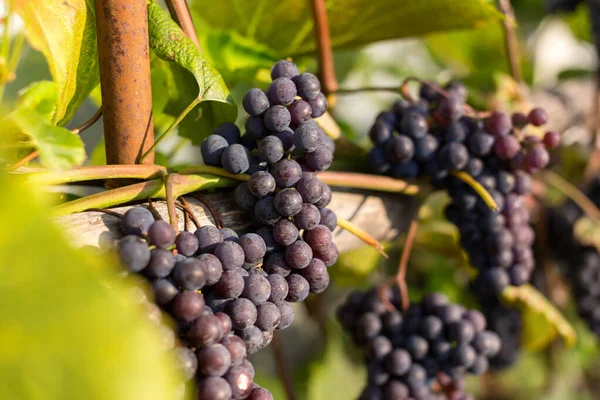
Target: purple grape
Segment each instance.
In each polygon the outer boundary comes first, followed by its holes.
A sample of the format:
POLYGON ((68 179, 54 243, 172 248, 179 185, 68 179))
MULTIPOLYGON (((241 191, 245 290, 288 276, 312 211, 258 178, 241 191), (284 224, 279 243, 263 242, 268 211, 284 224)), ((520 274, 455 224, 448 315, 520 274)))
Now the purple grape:
POLYGON ((279 214, 285 217, 289 217, 293 216, 297 214, 301 211, 303 202, 302 197, 299 192, 290 188, 286 188, 279 191, 275 196, 274 204, 275 208, 279 214))
POLYGON ((518 140, 514 136, 510 135, 499 138, 494 145, 494 149, 497 156, 501 159, 510 159, 516 156, 519 151, 520 147, 518 140))
POLYGON ((327 111, 328 105, 327 97, 323 93, 319 93, 313 98, 308 101, 312 111, 311 117, 317 118, 323 115, 327 111))
POLYGON ((548 115, 544 109, 540 108, 533 108, 528 115, 528 119, 531 124, 538 127, 543 125, 547 123, 548 119, 548 115))
POLYGON ((239 244, 243 248, 245 255, 245 262, 252 264, 258 263, 265 256, 266 252, 266 245, 264 240, 258 235, 254 233, 249 233, 241 236, 239 244))
POLYGON ((228 147, 228 143, 226 139, 222 136, 213 134, 204 139, 201 145, 201 153, 205 164, 210 165, 216 166, 220 166, 221 162, 221 157, 224 150, 228 147))
POLYGON ((318 78, 314 75, 309 73, 303 73, 292 78, 292 79, 296 86, 297 90, 297 94, 304 99, 307 100, 315 99, 319 95, 321 88, 320 82, 318 78))
POLYGON ((147 234, 150 227, 154 222, 154 218, 151 212, 145 208, 141 207, 134 207, 125 212, 120 222, 122 231, 124 235, 131 235, 144 236, 147 234))
POLYGON ((152 224, 148 230, 148 236, 149 242, 159 248, 167 248, 171 246, 175 243, 176 236, 176 232, 170 224, 164 221, 157 221, 152 224))
POLYGON ((286 297, 286 301, 291 302, 301 302, 305 300, 309 293, 310 289, 310 285, 308 281, 302 276, 294 273, 289 275, 286 279, 288 284, 288 296, 286 297))
POLYGON ((244 110, 251 116, 258 116, 263 114, 270 106, 269 101, 266 94, 261 90, 257 88, 251 88, 244 96, 242 102, 244 110))
POLYGON ((299 164, 295 160, 282 159, 275 164, 271 170, 271 173, 275 179, 278 188, 288 188, 294 186, 301 178, 302 174, 302 170, 299 164))
POLYGON ((223 272, 219 280, 215 285, 215 288, 218 295, 225 299, 236 298, 242 294, 244 287, 244 280, 242 276, 238 270, 228 270, 223 272))
POLYGON ((297 240, 297 241, 288 246, 285 251, 285 259, 288 265, 292 268, 297 269, 301 269, 307 267, 313 257, 313 252, 309 245, 305 242, 301 240, 297 240))
POLYGON ((250 178, 248 182, 248 188, 250 192, 253 195, 259 198, 264 197, 274 192, 276 188, 276 184, 275 180, 271 174, 265 171, 260 171, 253 174, 250 178))
POLYGON ((309 103, 303 100, 296 100, 287 108, 290 112, 291 118, 291 123, 297 125, 304 123, 310 120, 312 115, 312 111, 311 107, 309 103))

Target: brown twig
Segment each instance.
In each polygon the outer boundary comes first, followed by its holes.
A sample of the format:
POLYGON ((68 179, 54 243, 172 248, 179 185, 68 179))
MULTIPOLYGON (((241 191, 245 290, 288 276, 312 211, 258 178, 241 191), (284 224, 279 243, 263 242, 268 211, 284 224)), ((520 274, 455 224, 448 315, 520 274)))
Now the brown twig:
POLYGON ((202 51, 198 40, 198 36, 196 32, 192 17, 188 6, 186 0, 164 0, 169 10, 171 16, 176 23, 181 27, 184 32, 194 43, 200 52, 202 51))
POLYGON ((187 214, 189 214, 189 216, 196 227, 196 228, 200 228, 201 227, 201 223, 200 223, 191 209, 188 201, 187 201, 184 196, 180 197, 182 205, 182 206, 187 214))
POLYGON ((323 91, 326 95, 337 91, 338 87, 338 83, 335 74, 332 48, 327 15, 325 0, 311 0, 314 21, 315 23, 315 30, 319 59, 319 68, 323 91))
POLYGON ((189 195, 195 198, 201 202, 205 207, 207 207, 215 223, 215 226, 219 229, 223 228, 223 223, 222 219, 220 215, 216 209, 209 200, 205 198, 203 194, 199 192, 189 193, 189 195))
POLYGON ((380 285, 379 289, 378 290, 378 295, 386 307, 388 311, 394 311, 396 308, 391 302, 388 295, 388 291, 395 279, 391 278, 390 278, 380 285))
POLYGON ((415 195, 423 189, 418 186, 411 184, 405 181, 383 176, 367 174, 330 171, 317 173, 318 178, 323 182, 331 186, 336 186, 348 188, 376 190, 385 192, 400 193, 407 195, 415 195))
POLYGON ((187 231, 188 231, 189 225, 190 220, 189 213, 187 213, 183 205, 184 204, 177 200, 175 200, 175 205, 181 209, 183 213, 184 221, 184 230, 187 231))
POLYGON ((520 64, 520 59, 517 36, 515 31, 516 19, 510 0, 497 0, 498 7, 505 17, 502 21, 503 31, 504 29, 505 45, 510 71, 512 77, 519 85, 522 81, 522 74, 520 64))
POLYGON ((418 217, 415 217, 411 222, 406 238, 395 280, 400 290, 402 308, 405 313, 408 310, 409 304, 408 288, 406 282, 406 273, 413 243, 419 226, 418 217))
POLYGON ((147 207, 152 214, 155 220, 163 220, 162 216, 158 212, 154 206, 151 198, 149 198, 148 201, 148 205, 147 207))
MULTIPOLYGON (((74 134, 79 134, 90 127, 96 122, 97 122, 102 115, 102 107, 100 107, 92 117, 79 126, 70 131, 74 134)), ((13 171, 23 166, 31 161, 36 158, 40 154, 39 150, 35 150, 29 154, 22 159, 18 161, 7 167, 7 171, 13 171)))
POLYGON ((273 339, 271 344, 272 352, 276 366, 277 372, 282 383, 284 387, 288 400, 296 400, 296 397, 292 379, 289 371, 282 343, 278 331, 274 331, 273 335, 273 339))
POLYGON ((91 208, 86 211, 92 211, 104 213, 106 214, 120 218, 124 217, 122 216, 124 215, 120 213, 113 210, 102 208, 91 208))
POLYGON ((169 217, 169 221, 172 226, 176 232, 179 230, 178 223, 178 218, 176 209, 175 204, 175 197, 173 191, 173 185, 172 180, 177 177, 177 174, 169 174, 165 179, 165 189, 167 208, 169 217))

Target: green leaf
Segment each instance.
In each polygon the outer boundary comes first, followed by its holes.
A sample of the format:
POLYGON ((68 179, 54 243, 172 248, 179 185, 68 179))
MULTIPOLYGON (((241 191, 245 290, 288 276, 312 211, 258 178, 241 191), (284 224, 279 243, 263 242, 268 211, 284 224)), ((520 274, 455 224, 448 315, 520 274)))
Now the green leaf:
MULTIPOLYGON (((437 0, 405 1, 401 2, 390 0, 326 0, 332 44, 335 48, 350 48, 388 39, 423 35, 432 32, 476 27, 485 22, 500 19, 500 14, 489 0, 458 1, 454 0, 437 0)), ((314 25, 311 10, 306 2, 291 0, 263 0, 259 2, 228 0, 215 1, 209 0, 195 0, 191 7, 200 35, 214 29, 235 31, 243 37, 271 48, 281 56, 291 56, 309 53, 315 50, 314 25)))
POLYGON ((155 3, 148 4, 150 47, 160 59, 172 62, 165 65, 155 62, 155 68, 161 68, 166 70, 157 76, 164 81, 172 81, 178 90, 172 97, 167 105, 166 111, 173 116, 182 112, 184 108, 195 100, 199 100, 200 104, 191 111, 178 127, 180 135, 191 139, 197 145, 220 124, 224 122, 234 122, 237 114, 237 109, 230 98, 228 90, 221 76, 202 56, 192 41, 186 36, 175 22, 155 3))
POLYGON ((138 399, 157 400, 178 398, 179 387, 182 383, 172 354, 164 349, 164 340, 159 329, 147 317, 147 309, 135 301, 132 281, 119 277, 118 271, 106 257, 75 250, 69 247, 62 233, 43 212, 48 207, 35 200, 39 192, 12 177, 0 173, 0 185, 3 191, 3 200, 0 204, 0 243, 0 268, 2 272, 0 283, 0 378, 0 399, 35 399, 54 400, 77 399, 99 400, 103 399, 120 400, 138 399))
POLYGON ((32 84, 20 91, 19 107, 25 107, 33 109, 39 113, 48 123, 51 123, 52 115, 56 105, 58 93, 56 83, 49 81, 40 81, 32 84))
POLYGON ((584 245, 593 246, 600 251, 600 222, 592 219, 586 216, 580 218, 575 222, 573 230, 575 239, 584 245))
MULTIPOLYGON (((527 314, 532 313, 536 314, 536 320, 538 325, 541 321, 546 323, 548 328, 543 331, 549 331, 553 334, 530 344, 532 348, 538 348, 547 343, 552 339, 554 334, 559 334, 571 348, 577 340, 577 335, 574 329, 556 307, 551 303, 539 292, 533 287, 529 285, 518 286, 520 287, 509 286, 503 290, 502 299, 511 304, 515 304, 527 314)), ((532 319, 532 315, 528 316, 532 319)))
POLYGON ((99 82, 98 61, 96 39, 94 0, 15 0, 15 10, 24 21, 28 39, 32 47, 42 52, 45 56, 57 87, 58 97, 52 120, 54 125, 65 125, 99 82))
POLYGON ((365 377, 364 369, 352 362, 347 356, 348 349, 342 346, 341 334, 343 334, 336 325, 330 324, 327 331, 335 331, 328 334, 326 349, 321 359, 316 361, 310 366, 308 386, 308 394, 306 398, 313 400, 346 399, 355 399, 359 397, 365 377))
POLYGON ((26 135, 32 140, 31 144, 39 150, 41 163, 46 167, 54 169, 67 169, 72 167, 81 165, 85 159, 85 152, 83 143, 80 137, 72 133, 65 128, 51 125, 44 116, 33 108, 23 106, 18 108, 7 116, 6 122, 20 132, 26 135))

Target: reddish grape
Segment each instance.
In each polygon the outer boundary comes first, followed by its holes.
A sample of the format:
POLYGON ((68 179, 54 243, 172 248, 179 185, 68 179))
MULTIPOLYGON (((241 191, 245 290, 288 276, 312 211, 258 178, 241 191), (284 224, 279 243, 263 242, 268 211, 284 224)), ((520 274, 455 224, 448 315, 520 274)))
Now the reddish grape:
POLYGON ((544 109, 540 108, 533 108, 528 115, 529 122, 533 125, 538 127, 544 125, 548 120, 548 115, 546 111, 544 109))

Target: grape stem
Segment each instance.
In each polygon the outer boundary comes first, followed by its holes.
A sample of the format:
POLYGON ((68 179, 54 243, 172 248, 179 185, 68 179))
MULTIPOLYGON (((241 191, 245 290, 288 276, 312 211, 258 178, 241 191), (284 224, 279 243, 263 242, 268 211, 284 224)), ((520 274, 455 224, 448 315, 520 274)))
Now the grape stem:
POLYGON ((344 229, 351 233, 360 239, 367 244, 371 246, 381 254, 384 258, 389 259, 389 257, 385 251, 383 245, 373 237, 365 231, 348 220, 338 217, 338 226, 342 229, 344 229))
POLYGON ((114 216, 120 219, 124 216, 120 213, 113 210, 102 208, 92 208, 87 211, 90 211, 101 212, 109 215, 114 216))
POLYGON ((582 192, 569 182, 557 174, 551 171, 547 171, 542 174, 542 177, 547 184, 549 184, 564 194, 580 207, 586 214, 590 218, 596 221, 600 221, 600 211, 592 201, 582 192))
POLYGON ((361 189, 365 189, 395 193, 401 193, 407 195, 415 195, 419 193, 421 189, 419 186, 410 184, 405 181, 384 176, 356 173, 352 173, 327 171, 318 173, 318 177, 322 182, 332 186, 361 189))
MULTIPOLYGON (((92 117, 81 125, 71 130, 72 133, 77 135, 90 127, 96 122, 97 122, 102 115, 102 107, 100 107, 92 117)), ((39 150, 35 150, 29 154, 22 159, 18 161, 7 167, 8 172, 16 170, 16 169, 25 165, 34 159, 40 154, 39 150)))
POLYGON ((334 92, 338 89, 338 83, 335 74, 332 47, 327 14, 325 0, 311 0, 317 45, 318 49, 319 63, 319 67, 322 84, 323 92, 327 95, 334 92))
POLYGON ((459 171, 452 171, 451 174, 465 183, 469 186, 479 195, 489 208, 497 212, 499 209, 497 204, 489 192, 478 182, 475 179, 465 172, 459 171))
MULTIPOLYGON (((156 198, 165 199, 166 195, 164 182, 162 178, 158 178, 150 181, 129 185, 88 196, 62 204, 54 208, 54 213, 58 215, 70 214, 84 211, 93 208, 105 208, 139 200, 146 200, 152 198, 156 198)), ((185 176, 177 175, 173 178, 173 196, 178 197, 199 190, 205 190, 224 187, 234 186, 238 183, 231 179, 209 175, 195 175, 185 176)))
POLYGON ((410 305, 409 301, 408 288, 406 282, 406 273, 414 240, 419 226, 418 215, 412 220, 408 230, 397 273, 395 279, 400 290, 401 298, 401 303, 403 312, 407 311, 410 305))
POLYGON ((157 146, 166 138, 168 134, 172 132, 187 115, 203 100, 199 97, 198 97, 192 101, 173 122, 155 141, 151 147, 140 157, 138 163, 142 163, 149 155, 153 153, 157 146))
POLYGON ((157 165, 133 165, 112 165, 83 167, 71 170, 62 171, 58 172, 45 170, 32 173, 27 176, 28 181, 36 185, 53 185, 94 180, 119 179, 136 179, 151 180, 162 176, 168 172, 165 167, 157 165))
POLYGON ((191 14, 186 0, 164 0, 169 10, 171 16, 176 23, 181 27, 183 31, 194 43, 200 52, 202 51, 195 28, 191 14))
POLYGON ((178 231, 178 218, 175 204, 174 187, 173 182, 177 177, 178 175, 174 173, 167 175, 164 179, 165 193, 168 213, 169 217, 169 221, 171 225, 176 232, 178 231))
POLYGON ((188 202, 185 198, 185 197, 181 196, 180 199, 180 207, 184 210, 184 214, 186 218, 187 219, 191 219, 197 229, 201 227, 200 223, 191 209, 188 202))
POLYGON ((209 174, 235 179, 241 181, 247 181, 250 179, 250 175, 246 174, 233 174, 229 172, 222 168, 212 166, 204 165, 197 165, 193 166, 189 166, 177 172, 182 175, 197 174, 209 174))
POLYGON ((512 78, 518 83, 522 83, 522 76, 520 64, 520 58, 518 44, 518 40, 515 32, 516 20, 513 8, 510 0, 498 0, 498 9, 506 16, 502 20, 502 24, 504 32, 505 46, 509 66, 512 78))
POLYGON ((272 349, 272 352, 276 366, 277 372, 285 390, 286 394, 287 400, 296 400, 296 397, 292 379, 290 374, 285 355, 283 346, 278 331, 274 331, 271 345, 272 349))
POLYGON ((207 207, 209 211, 213 218, 215 226, 219 229, 223 228, 223 223, 222 219, 220 215, 210 201, 203 196, 201 192, 195 192, 190 194, 190 195, 198 200, 204 205, 207 207))

